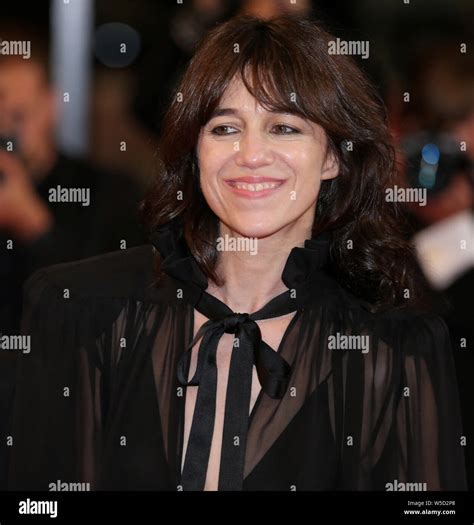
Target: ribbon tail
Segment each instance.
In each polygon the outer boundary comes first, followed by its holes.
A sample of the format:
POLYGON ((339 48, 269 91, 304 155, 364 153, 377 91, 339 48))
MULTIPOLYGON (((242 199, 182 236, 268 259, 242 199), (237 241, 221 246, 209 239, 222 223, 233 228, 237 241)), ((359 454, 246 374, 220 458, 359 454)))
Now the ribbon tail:
MULTIPOLYGON (((232 353, 226 398, 225 418, 223 432, 222 447, 219 478, 219 491, 242 491, 249 418, 253 364, 253 345, 246 335, 235 338, 239 341, 239 346, 232 349, 232 353)), ((244 332, 239 329, 239 333, 244 332)))
POLYGON ((194 386, 199 385, 201 376, 209 353, 207 344, 212 333, 215 323, 209 321, 203 324, 181 357, 178 363, 177 372, 178 381, 185 386, 194 386), (187 372, 189 369, 192 353, 192 349, 202 336, 203 337, 198 352, 198 360, 195 374, 192 379, 188 381, 187 372))
POLYGON ((213 333, 207 332, 202 343, 208 350, 205 356, 200 354, 201 362, 198 393, 192 421, 181 480, 183 490, 203 491, 204 489, 212 440, 215 416, 217 379, 216 352, 221 333, 213 333))

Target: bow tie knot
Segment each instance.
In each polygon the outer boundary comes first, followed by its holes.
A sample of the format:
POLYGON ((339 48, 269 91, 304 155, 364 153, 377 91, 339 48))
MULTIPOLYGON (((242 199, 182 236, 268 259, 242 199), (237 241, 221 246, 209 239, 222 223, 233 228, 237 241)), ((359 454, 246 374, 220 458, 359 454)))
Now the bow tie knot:
POLYGON ((249 320, 249 314, 245 313, 233 313, 235 314, 230 314, 222 318, 224 331, 225 333, 234 334, 236 333, 240 325, 244 323, 249 320))

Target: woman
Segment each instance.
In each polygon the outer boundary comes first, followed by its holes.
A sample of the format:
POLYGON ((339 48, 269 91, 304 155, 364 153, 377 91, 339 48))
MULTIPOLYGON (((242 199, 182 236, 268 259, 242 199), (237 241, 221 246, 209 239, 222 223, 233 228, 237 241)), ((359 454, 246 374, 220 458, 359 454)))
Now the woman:
POLYGON ((216 28, 201 45, 185 73, 164 122, 161 149, 162 168, 156 186, 142 206, 151 230, 153 244, 41 270, 28 280, 24 332, 31 335, 31 353, 22 359, 14 427, 10 481, 13 488, 46 488, 51 481, 89 482, 93 489, 180 490, 387 490, 411 482, 429 490, 464 489, 465 484, 457 394, 447 332, 442 320, 415 309, 418 293, 412 253, 400 234, 400 215, 393 202, 385 202, 385 190, 394 184, 394 156, 383 110, 366 78, 348 57, 327 52, 332 37, 312 22, 294 18, 258 19, 240 16, 216 28))

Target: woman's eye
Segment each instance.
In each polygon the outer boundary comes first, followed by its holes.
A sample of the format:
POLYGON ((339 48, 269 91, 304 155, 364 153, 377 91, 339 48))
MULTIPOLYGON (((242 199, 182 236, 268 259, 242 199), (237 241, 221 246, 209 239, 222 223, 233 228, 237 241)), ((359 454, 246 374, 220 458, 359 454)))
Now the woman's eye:
MULTIPOLYGON (((239 132, 235 127, 228 125, 221 125, 215 127, 211 129, 211 133, 215 135, 222 136, 231 135, 239 132)), ((282 135, 287 135, 291 134, 300 133, 298 129, 287 125, 279 124, 274 126, 273 125, 271 132, 275 134, 282 135)))
POLYGON ((299 133, 299 130, 295 128, 286 125, 278 124, 280 125, 275 125, 272 130, 276 130, 276 134, 280 134, 284 135, 288 134, 299 133))
POLYGON ((222 125, 216 127, 211 130, 211 133, 221 136, 232 134, 237 131, 236 129, 231 126, 226 125, 222 125), (229 130, 233 130, 234 131, 229 131, 229 130))

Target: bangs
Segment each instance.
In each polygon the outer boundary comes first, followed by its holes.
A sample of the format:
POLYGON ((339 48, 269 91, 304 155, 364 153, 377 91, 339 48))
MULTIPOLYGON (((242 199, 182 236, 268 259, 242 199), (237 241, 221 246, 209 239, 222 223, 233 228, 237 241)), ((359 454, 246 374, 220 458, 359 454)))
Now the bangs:
POLYGON ((294 113, 309 119, 309 114, 303 108, 298 105, 298 98, 297 94, 300 90, 298 88, 296 78, 293 81, 291 73, 286 71, 284 75, 279 64, 274 62, 270 64, 253 60, 248 62, 240 72, 240 77, 247 90, 259 103, 263 107, 269 111, 273 111, 294 113))
POLYGON ((304 52, 298 46, 286 47, 266 31, 248 32, 239 44, 239 52, 235 52, 227 46, 228 52, 221 55, 218 66, 213 71, 209 78, 208 95, 201 121, 203 126, 210 119, 212 114, 219 105, 224 94, 234 80, 242 82, 247 90, 258 102, 262 107, 269 111, 294 114, 320 124, 320 118, 314 111, 314 97, 318 97, 316 86, 317 82, 314 78, 309 78, 310 74, 303 64, 307 58, 304 52), (312 98, 311 104, 305 105, 309 98, 312 98), (308 97, 308 89, 311 93, 313 97, 308 97))

